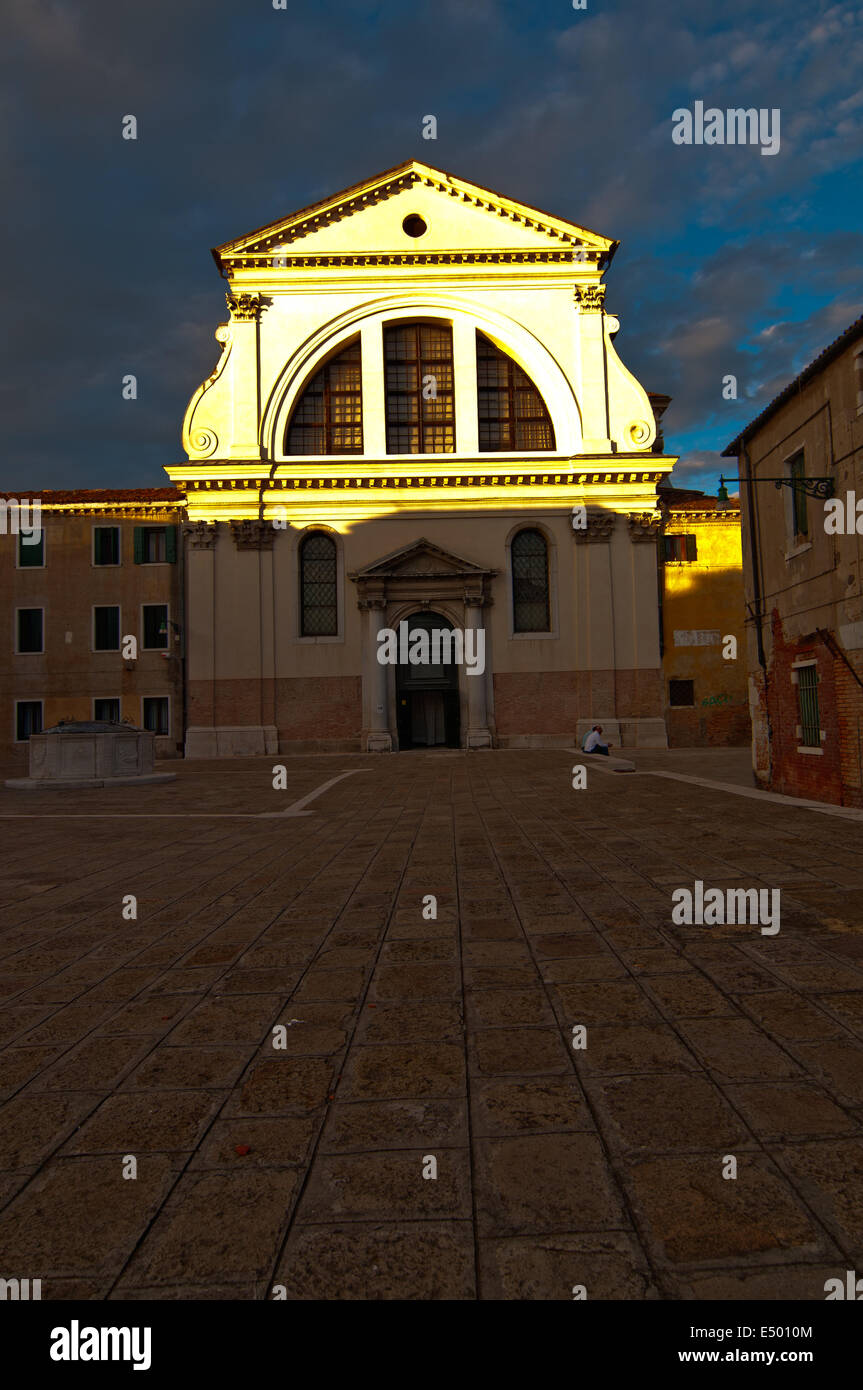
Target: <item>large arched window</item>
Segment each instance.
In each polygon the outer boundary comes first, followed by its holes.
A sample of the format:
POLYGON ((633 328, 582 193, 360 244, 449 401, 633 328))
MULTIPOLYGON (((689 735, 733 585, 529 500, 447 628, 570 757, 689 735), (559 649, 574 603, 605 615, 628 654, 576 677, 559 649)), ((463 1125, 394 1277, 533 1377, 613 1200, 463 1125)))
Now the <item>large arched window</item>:
POLYGON ((547 543, 542 533, 534 529, 526 529, 517 533, 511 544, 512 585, 513 601, 513 631, 518 632, 542 632, 550 630, 549 577, 548 550, 547 543))
POLYGON ((337 551, 335 541, 324 532, 316 531, 304 537, 299 548, 301 626, 301 636, 338 636, 337 563, 337 551))
POLYGON ((399 323, 385 328, 384 335, 386 374, 386 433, 388 454, 421 454, 454 452, 455 444, 453 345, 451 325, 438 323, 399 323))
POLYGON ((361 454, 363 449, 362 422, 362 388, 360 340, 358 336, 337 355, 330 359, 308 382, 294 408, 287 433, 286 453, 290 455, 361 454))
POLYGON ((476 340, 479 449, 486 452, 546 451, 555 449, 554 430, 548 410, 539 392, 531 380, 511 358, 477 330, 476 340))

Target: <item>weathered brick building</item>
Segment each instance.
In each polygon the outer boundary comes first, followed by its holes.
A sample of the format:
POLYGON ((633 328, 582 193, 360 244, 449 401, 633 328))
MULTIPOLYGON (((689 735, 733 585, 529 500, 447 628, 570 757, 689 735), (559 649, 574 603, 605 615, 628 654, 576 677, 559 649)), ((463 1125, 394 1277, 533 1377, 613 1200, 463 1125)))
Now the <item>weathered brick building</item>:
POLYGON ((758 783, 779 792, 863 807, 863 597, 860 550, 863 527, 863 321, 861 317, 822 352, 724 451, 737 459, 740 482, 753 741, 753 766, 758 783))
POLYGON ((70 719, 127 721, 155 732, 157 757, 176 756, 183 742, 183 639, 181 613, 183 557, 180 530, 184 498, 176 489, 157 489, 18 492, 0 494, 0 598, 6 619, 5 641, 0 646, 0 760, 24 768, 28 735, 70 719), (29 532, 38 517, 39 540, 23 533, 22 522, 29 532))

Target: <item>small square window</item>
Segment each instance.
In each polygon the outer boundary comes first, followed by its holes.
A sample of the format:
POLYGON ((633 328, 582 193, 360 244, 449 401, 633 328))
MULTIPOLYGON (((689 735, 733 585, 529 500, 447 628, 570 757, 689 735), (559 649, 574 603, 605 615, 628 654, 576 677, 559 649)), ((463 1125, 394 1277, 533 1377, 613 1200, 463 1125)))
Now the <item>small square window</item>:
POLYGON ((95 527, 93 533, 93 566, 114 566, 120 564, 120 526, 109 526, 107 527, 95 527))
POLYGON ((168 697, 143 697, 143 727, 157 735, 166 736, 169 731, 169 702, 168 697))
POLYGON ((143 648, 148 649, 166 649, 168 645, 168 607, 162 603, 152 605, 143 605, 143 648))
POLYGON ((32 608, 30 609, 19 609, 17 615, 17 653, 40 653, 44 651, 43 608, 32 608))
POLYGON ((25 741, 33 734, 41 733, 43 725, 43 701, 18 701, 15 706, 16 722, 16 741, 25 741))
POLYGON ((121 717, 120 713, 121 705, 119 698, 96 698, 94 702, 94 720, 119 723, 121 717))
POLYGON ((45 539, 44 530, 39 530, 38 538, 34 535, 26 536, 20 532, 18 538, 18 551, 17 562, 19 568, 32 567, 44 567, 45 561, 45 539))
POLYGON ((674 707, 693 707, 695 703, 694 692, 694 681, 675 679, 669 681, 669 706, 674 707))
POLYGON ((697 539, 694 534, 680 535, 663 536, 663 550, 665 562, 694 562, 697 558, 697 539))
POLYGON ((93 612, 93 646, 95 651, 115 651, 120 649, 120 606, 95 606, 93 612))

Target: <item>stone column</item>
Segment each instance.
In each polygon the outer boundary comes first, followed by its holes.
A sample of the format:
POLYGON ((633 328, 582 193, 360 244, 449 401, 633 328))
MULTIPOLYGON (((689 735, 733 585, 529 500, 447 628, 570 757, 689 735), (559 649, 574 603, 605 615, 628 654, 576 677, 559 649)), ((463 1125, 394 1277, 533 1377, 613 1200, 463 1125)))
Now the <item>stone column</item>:
POLYGON ((260 293, 236 293, 228 293, 226 297, 231 316, 232 347, 229 367, 232 390, 232 412, 233 426, 231 442, 227 453, 229 457, 255 460, 261 457, 259 437, 260 413, 259 326, 260 315, 270 302, 260 293))
POLYGON ((185 560, 186 688, 188 725, 186 732, 185 757, 215 757, 217 752, 215 725, 215 651, 216 629, 215 600, 215 550, 218 534, 218 522, 197 521, 183 524, 183 540, 187 547, 185 560))
POLYGON ((576 323, 579 331, 581 373, 580 405, 582 416, 582 452, 605 454, 612 452, 609 431, 607 392, 607 369, 604 334, 604 308, 605 286, 597 283, 587 283, 575 287, 575 298, 578 311, 576 323))
POLYGON ((607 738, 619 747, 621 741, 616 705, 615 612, 611 548, 617 517, 615 512, 597 507, 587 507, 587 527, 572 530, 582 564, 577 565, 577 596, 579 604, 579 626, 586 632, 586 642, 579 644, 585 655, 585 666, 590 682, 590 707, 581 712, 576 722, 576 739, 579 744, 594 723, 601 723, 607 738))
POLYGON ((386 615, 386 599, 381 597, 360 600, 359 607, 366 611, 368 640, 365 665, 369 684, 370 725, 365 751, 392 752, 392 738, 389 726, 388 697, 389 674, 387 665, 378 661, 377 654, 379 649, 378 634, 387 626, 386 615))
MULTIPOLYGON (((484 631, 485 666, 481 674, 470 674, 466 666, 465 672, 468 700, 468 725, 466 744, 467 748, 487 748, 492 746, 492 737, 488 727, 487 704, 487 681, 489 677, 487 635, 483 619, 483 609, 492 602, 479 591, 467 590, 464 597, 465 607, 465 630, 484 631)), ((479 647, 475 640, 474 651, 479 653, 479 647)))

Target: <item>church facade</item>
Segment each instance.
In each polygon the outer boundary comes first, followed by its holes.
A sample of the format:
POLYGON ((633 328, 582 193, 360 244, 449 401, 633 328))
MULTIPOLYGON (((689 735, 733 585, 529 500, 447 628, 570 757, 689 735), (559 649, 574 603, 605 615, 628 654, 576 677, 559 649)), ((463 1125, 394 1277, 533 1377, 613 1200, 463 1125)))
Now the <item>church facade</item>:
POLYGON ((561 746, 598 721, 616 745, 667 746, 657 593, 658 488, 677 460, 662 451, 660 419, 668 398, 649 396, 615 352, 619 321, 606 309, 604 277, 617 242, 414 160, 214 250, 228 290, 229 319, 216 330, 221 359, 190 402, 182 430, 186 461, 165 469, 185 499, 185 596, 186 756, 205 757, 298 751, 387 751, 418 747, 561 746), (413 662, 398 636, 448 634, 438 646, 418 638, 413 662))

